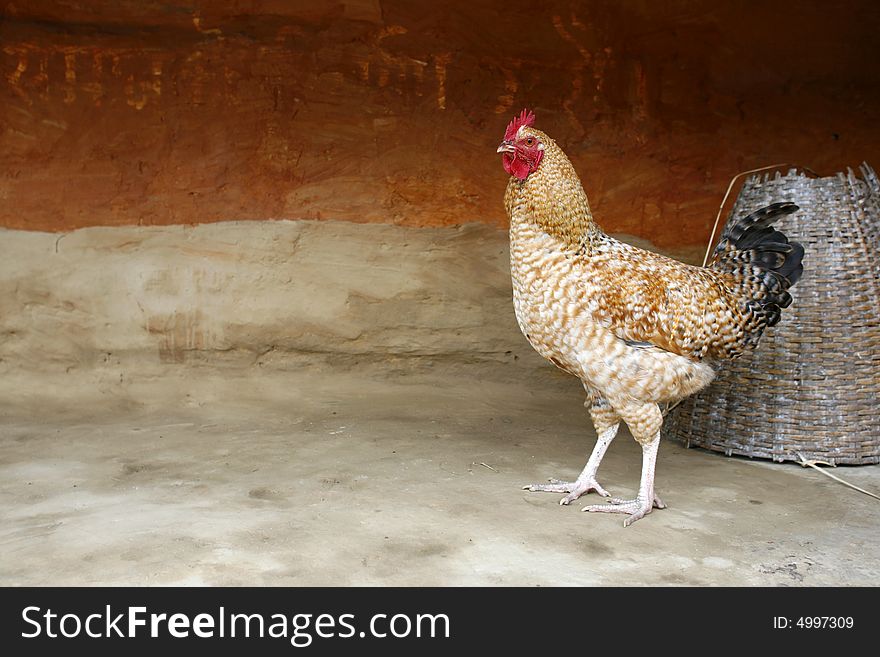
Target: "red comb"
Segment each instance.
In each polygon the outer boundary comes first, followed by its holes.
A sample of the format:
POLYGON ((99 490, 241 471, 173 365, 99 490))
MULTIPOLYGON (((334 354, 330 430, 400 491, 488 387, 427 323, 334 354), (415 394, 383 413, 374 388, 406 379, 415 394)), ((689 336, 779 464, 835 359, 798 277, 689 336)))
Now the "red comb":
POLYGON ((521 127, 534 125, 535 120, 535 116, 529 109, 523 109, 519 117, 515 117, 508 125, 504 137, 505 141, 511 141, 515 138, 518 131, 521 127))

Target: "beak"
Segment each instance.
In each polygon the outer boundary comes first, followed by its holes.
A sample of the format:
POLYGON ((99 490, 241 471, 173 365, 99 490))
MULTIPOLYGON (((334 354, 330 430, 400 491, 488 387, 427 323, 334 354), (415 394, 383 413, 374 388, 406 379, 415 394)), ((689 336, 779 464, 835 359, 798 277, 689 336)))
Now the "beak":
POLYGON ((513 145, 510 141, 503 141, 496 151, 498 153, 514 153, 515 149, 513 145))

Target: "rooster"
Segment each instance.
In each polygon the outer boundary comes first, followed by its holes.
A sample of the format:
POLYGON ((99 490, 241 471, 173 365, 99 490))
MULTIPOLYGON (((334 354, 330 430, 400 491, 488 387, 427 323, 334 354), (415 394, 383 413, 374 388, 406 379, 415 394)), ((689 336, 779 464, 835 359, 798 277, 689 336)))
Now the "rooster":
POLYGON ((519 327, 533 348, 557 367, 581 379, 598 439, 585 467, 575 481, 529 485, 524 489, 566 494, 559 502, 565 506, 591 491, 611 497, 595 478, 602 459, 623 420, 642 449, 642 470, 637 498, 630 500, 610 499, 609 503, 585 506, 584 511, 628 514, 623 526, 628 526, 656 508, 665 508, 653 485, 663 416, 659 404, 678 401, 706 387, 714 377, 712 361, 735 358, 756 345, 766 327, 774 326, 792 299, 788 291, 802 276, 803 247, 772 227, 773 223, 799 209, 793 202, 773 203, 727 226, 708 267, 696 267, 622 243, 606 235, 594 221, 586 195, 570 160, 550 137, 534 128, 535 115, 525 109, 508 126, 498 152, 510 178, 503 201, 510 221, 510 253, 514 308, 519 327))

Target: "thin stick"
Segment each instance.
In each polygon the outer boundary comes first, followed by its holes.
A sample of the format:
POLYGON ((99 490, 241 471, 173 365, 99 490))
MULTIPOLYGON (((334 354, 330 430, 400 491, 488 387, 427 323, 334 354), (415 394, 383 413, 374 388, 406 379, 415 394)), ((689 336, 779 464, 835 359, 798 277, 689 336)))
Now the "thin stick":
POLYGON ((804 467, 811 467, 821 473, 853 489, 877 499, 880 500, 880 496, 852 484, 820 468, 815 464, 819 463, 823 463, 827 465, 831 465, 825 462, 819 461, 808 461, 799 451, 797 454, 800 459, 800 464, 804 467))
POLYGON ((723 209, 735 183, 742 176, 785 166, 793 166, 787 163, 779 163, 772 165, 766 166, 742 172, 733 177, 730 182, 721 204, 719 208, 709 241, 702 265, 704 268, 707 264, 723 209))
POLYGON ((675 408, 680 404, 681 404, 683 400, 679 400, 673 403, 667 403, 666 408, 661 414, 664 418, 675 408))

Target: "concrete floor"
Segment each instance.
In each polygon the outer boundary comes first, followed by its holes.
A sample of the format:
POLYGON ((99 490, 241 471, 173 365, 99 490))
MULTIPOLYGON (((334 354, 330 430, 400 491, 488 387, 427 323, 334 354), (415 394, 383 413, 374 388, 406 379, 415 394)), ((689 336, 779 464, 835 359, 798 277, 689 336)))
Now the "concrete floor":
MULTIPOLYGON (((552 368, 524 369, 519 363, 463 364, 426 361, 366 365, 312 360, 299 366, 240 375, 195 367, 167 374, 161 382, 130 383, 149 404, 109 396, 75 373, 59 379, 50 403, 20 398, 0 415, 0 584, 7 585, 711 585, 870 585, 878 583, 880 503, 808 469, 722 456, 664 441, 659 458, 657 488, 669 506, 624 529, 621 516, 580 513, 580 505, 560 508, 557 495, 523 492, 521 485, 553 476, 572 477, 579 473, 593 441, 577 382, 552 368)), ((623 431, 608 452, 599 479, 614 495, 634 494, 641 464, 637 445, 623 431)), ((836 473, 866 488, 880 490, 880 466, 836 469, 836 473)))

